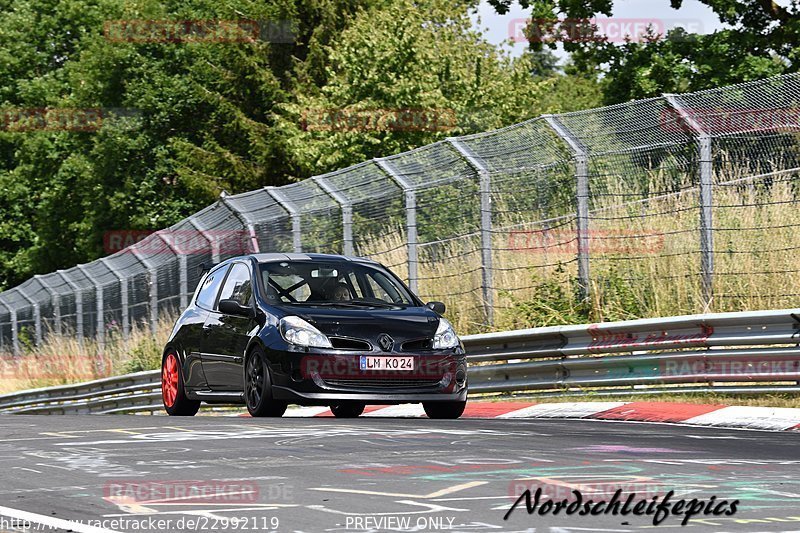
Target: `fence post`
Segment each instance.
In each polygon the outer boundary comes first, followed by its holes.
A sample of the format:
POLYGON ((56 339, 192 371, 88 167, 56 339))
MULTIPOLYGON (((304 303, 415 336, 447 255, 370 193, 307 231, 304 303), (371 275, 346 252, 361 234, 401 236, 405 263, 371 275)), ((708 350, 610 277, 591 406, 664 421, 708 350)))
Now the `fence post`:
POLYGON ((157 268, 134 247, 129 248, 135 256, 148 270, 149 284, 148 288, 150 319, 150 325, 151 333, 155 336, 157 331, 158 311, 158 289, 157 285, 158 281, 157 268))
POLYGON ((208 241, 211 248, 212 261, 215 265, 220 262, 220 249, 218 240, 209 234, 207 228, 201 226, 199 222, 190 216, 188 219, 189 223, 198 230, 203 237, 208 241))
POLYGON ((350 256, 354 255, 354 247, 352 227, 352 204, 341 192, 337 190, 335 186, 322 176, 316 176, 311 178, 318 184, 321 189, 340 205, 342 214, 343 232, 343 251, 344 255, 350 256))
POLYGON ((709 310, 713 300, 714 256, 713 247, 713 222, 712 218, 713 194, 713 175, 712 138, 702 127, 681 100, 680 96, 671 94, 665 94, 664 98, 692 131, 697 140, 700 169, 699 197, 700 207, 700 235, 702 291, 704 309, 709 310))
POLYGON ((19 294, 30 303, 33 310, 34 330, 34 338, 35 346, 40 346, 42 342, 41 313, 39 303, 28 296, 24 291, 24 289, 18 289, 19 294))
POLYGON ((95 337, 101 352, 104 348, 105 342, 104 305, 104 293, 102 285, 93 278, 90 273, 86 270, 84 265, 77 265, 77 267, 87 278, 91 280, 95 287, 96 313, 96 333, 95 337))
POLYGON ((466 145, 456 138, 446 139, 478 174, 480 183, 481 243, 482 292, 487 323, 491 327, 494 323, 494 302, 492 242, 492 217, 491 194, 491 175, 485 162, 466 145))
POLYGON ((40 275, 35 275, 34 277, 50 295, 51 299, 51 303, 53 310, 54 332, 60 336, 62 332, 61 323, 60 300, 59 294, 46 282, 44 277, 40 275))
POLYGON ((117 278, 120 284, 120 291, 122 322, 123 339, 128 340, 130 332, 129 305, 128 285, 127 278, 123 277, 121 273, 113 268, 106 258, 101 258, 99 261, 103 263, 117 278))
POLYGON ((268 186, 264 188, 269 195, 288 213, 292 221, 293 251, 296 253, 302 253, 301 228, 301 222, 300 213, 295 204, 287 198, 285 194, 277 188, 268 186))
POLYGON ((397 171, 389 161, 381 158, 373 159, 379 167, 394 181, 399 185, 404 192, 405 199, 408 261, 408 270, 409 286, 412 292, 418 295, 418 240, 416 214, 416 192, 413 184, 397 171))
POLYGON ((578 274, 581 296, 584 300, 588 299, 590 291, 589 215, 588 151, 583 144, 572 132, 553 115, 543 115, 544 119, 560 138, 566 142, 572 151, 576 165, 577 243, 578 274))
POLYGON ((225 206, 229 208, 234 215, 247 230, 251 250, 247 253, 259 253, 260 249, 254 225, 249 220, 245 215, 237 210, 236 207, 227 200, 227 194, 223 191, 220 195, 220 200, 225 206))
POLYGON ((75 283, 65 274, 63 270, 57 270, 56 272, 72 289, 75 296, 76 316, 76 335, 79 345, 83 346, 84 331, 83 330, 83 302, 81 288, 75 283))
POLYGON ((164 230, 163 230, 155 233, 155 234, 175 255, 178 261, 179 279, 179 304, 181 313, 188 305, 188 273, 187 256, 180 251, 178 247, 174 245, 172 233, 168 239, 164 235, 164 230))
POLYGON ((9 306, 11 318, 12 342, 13 355, 20 355, 20 350, 17 326, 18 327, 16 308, 9 306))
MULTIPOLYGON (((0 329, 0 352, 1 354, 4 350, 4 341, 2 329, 0 329)), ((1 298, 0 300, 0 305, 2 305, 9 313, 9 318, 10 316, 11 309, 1 298)))

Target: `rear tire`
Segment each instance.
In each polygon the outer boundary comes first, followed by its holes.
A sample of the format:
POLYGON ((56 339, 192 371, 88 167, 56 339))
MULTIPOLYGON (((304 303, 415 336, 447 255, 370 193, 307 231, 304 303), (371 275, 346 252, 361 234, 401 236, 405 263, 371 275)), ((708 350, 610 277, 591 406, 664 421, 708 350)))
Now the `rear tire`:
POLYGON ((431 419, 458 419, 464 412, 466 405, 466 401, 440 401, 438 402, 423 402, 423 408, 427 416, 431 419))
POLYGON ((171 351, 166 354, 162 360, 162 399, 165 410, 169 416, 193 416, 199 411, 201 401, 191 400, 186 397, 180 359, 178 355, 175 351, 171 351))
POLYGON ((360 416, 364 412, 366 404, 362 402, 347 401, 343 401, 332 405, 331 404, 330 408, 334 416, 338 418, 355 418, 360 416))
POLYGON ((269 369, 265 353, 259 348, 255 348, 248 355, 246 360, 244 381, 245 385, 245 400, 248 411, 252 417, 281 417, 285 412, 288 406, 287 402, 275 400, 272 396, 272 390, 269 369))

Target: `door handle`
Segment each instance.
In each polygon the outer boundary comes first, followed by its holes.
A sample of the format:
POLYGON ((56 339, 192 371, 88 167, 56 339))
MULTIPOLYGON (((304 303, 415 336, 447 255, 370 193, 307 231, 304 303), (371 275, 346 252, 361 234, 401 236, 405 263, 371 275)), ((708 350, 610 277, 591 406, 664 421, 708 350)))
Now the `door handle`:
POLYGON ((241 363, 242 363, 243 359, 242 357, 235 357, 234 360, 234 362, 238 364, 241 363))

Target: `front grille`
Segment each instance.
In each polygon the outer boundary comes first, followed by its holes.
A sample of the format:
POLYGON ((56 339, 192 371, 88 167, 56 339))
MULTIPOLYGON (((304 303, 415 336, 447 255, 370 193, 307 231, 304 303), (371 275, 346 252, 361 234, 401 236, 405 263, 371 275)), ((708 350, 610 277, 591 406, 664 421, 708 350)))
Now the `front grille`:
POLYGON ((368 342, 357 339, 331 336, 329 339, 334 349, 372 351, 372 347, 368 342))
POLYGON ((432 378, 409 378, 411 379, 373 378, 365 377, 363 378, 327 379, 324 382, 334 387, 349 388, 377 388, 385 390, 389 389, 394 390, 405 389, 434 388, 438 387, 440 379, 432 378))
POLYGON ((423 338, 421 339, 416 339, 407 341, 402 343, 401 348, 402 351, 410 351, 412 352, 417 351, 430 350, 432 347, 432 339, 428 338, 423 338))

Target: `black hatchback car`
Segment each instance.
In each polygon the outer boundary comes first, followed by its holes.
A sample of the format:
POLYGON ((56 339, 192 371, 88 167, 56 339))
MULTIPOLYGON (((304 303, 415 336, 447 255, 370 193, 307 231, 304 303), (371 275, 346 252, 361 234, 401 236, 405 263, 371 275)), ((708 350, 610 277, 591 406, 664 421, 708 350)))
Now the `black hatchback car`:
POLYGON ((282 416, 289 404, 329 406, 336 417, 356 417, 363 413, 366 404, 421 403, 430 418, 458 418, 465 408, 467 392, 467 369, 464 348, 450 323, 441 316, 445 309, 441 302, 422 303, 395 274, 378 263, 367 259, 333 255, 271 253, 236 257, 214 266, 202 276, 191 302, 176 323, 165 348, 162 361, 162 392, 164 407, 169 415, 194 416, 201 403, 244 403, 252 416, 282 416))

